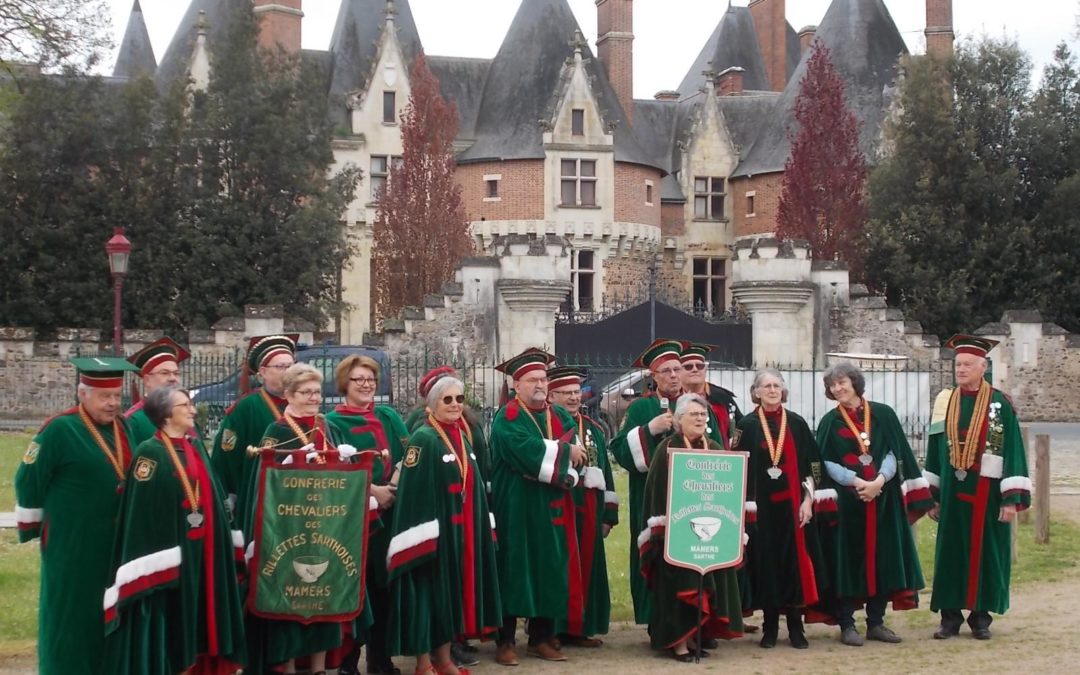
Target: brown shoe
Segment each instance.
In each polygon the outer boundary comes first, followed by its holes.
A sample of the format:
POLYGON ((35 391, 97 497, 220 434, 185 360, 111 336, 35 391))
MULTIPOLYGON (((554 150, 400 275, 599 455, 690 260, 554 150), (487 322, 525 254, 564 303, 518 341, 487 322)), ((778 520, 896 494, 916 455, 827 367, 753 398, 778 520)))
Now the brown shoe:
POLYGON ((514 645, 507 642, 507 644, 498 645, 496 649, 496 655, 495 659, 498 664, 504 666, 517 666, 519 663, 514 645))
POLYGON ((560 651, 548 643, 541 643, 536 645, 529 645, 527 649, 527 655, 533 657, 542 659, 548 661, 554 661, 559 662, 567 660, 567 657, 560 651))

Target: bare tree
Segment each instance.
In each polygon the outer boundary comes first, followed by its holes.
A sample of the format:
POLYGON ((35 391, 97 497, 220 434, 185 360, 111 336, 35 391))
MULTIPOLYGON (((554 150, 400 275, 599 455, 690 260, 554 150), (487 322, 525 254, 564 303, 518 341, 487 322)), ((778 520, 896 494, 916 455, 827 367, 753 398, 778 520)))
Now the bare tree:
POLYGON ((28 64, 45 69, 60 67, 86 68, 94 64, 110 46, 110 9, 106 0, 0 0, 0 67, 12 74, 18 64, 28 64))

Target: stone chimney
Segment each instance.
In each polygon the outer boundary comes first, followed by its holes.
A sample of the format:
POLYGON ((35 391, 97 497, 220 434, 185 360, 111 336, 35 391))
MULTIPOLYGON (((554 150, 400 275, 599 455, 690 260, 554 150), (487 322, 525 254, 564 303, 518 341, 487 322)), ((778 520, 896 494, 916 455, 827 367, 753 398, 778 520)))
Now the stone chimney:
POLYGON ((783 91, 787 84, 786 21, 785 0, 751 0, 749 5, 770 89, 774 91, 783 91))
POLYGON ((678 101, 681 97, 680 92, 673 90, 662 90, 654 93, 654 99, 660 101, 678 101))
POLYGON ((301 47, 301 27, 304 14, 302 10, 302 0, 253 0, 253 11, 260 23, 259 46, 266 49, 274 49, 279 46, 288 53, 299 54, 301 47))
POLYGON ((737 66, 733 66, 719 73, 716 77, 716 83, 715 90, 717 96, 726 96, 742 94, 744 90, 744 77, 745 69, 737 66))
POLYGON ((798 32, 798 36, 800 44, 800 54, 803 55, 807 53, 811 46, 816 35, 817 26, 809 25, 804 27, 798 32))
POLYGON ((926 24, 925 33, 927 54, 939 58, 946 58, 952 55, 955 37, 953 26, 953 15, 952 0, 926 0, 926 24))
POLYGON ((626 123, 633 124, 633 0, 595 0, 597 8, 598 29, 597 50, 599 59, 603 65, 613 89, 626 115, 626 123))

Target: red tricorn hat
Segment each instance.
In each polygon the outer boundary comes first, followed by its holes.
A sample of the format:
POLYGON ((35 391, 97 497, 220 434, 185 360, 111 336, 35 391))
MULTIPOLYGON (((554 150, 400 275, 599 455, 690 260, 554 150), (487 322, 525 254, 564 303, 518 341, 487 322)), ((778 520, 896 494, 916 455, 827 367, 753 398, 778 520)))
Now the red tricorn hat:
POLYGON ((583 367, 571 365, 565 366, 553 366, 548 368, 547 372, 549 380, 548 387, 548 391, 554 391, 563 387, 574 385, 580 385, 588 376, 587 370, 583 367))
POLYGON ((708 344, 684 342, 685 346, 681 354, 681 361, 684 363, 692 361, 697 361, 704 362, 708 360, 708 355, 716 346, 708 344))
POLYGON ((662 364, 673 360, 680 361, 684 350, 689 343, 683 341, 666 338, 661 338, 655 340, 635 361, 632 366, 638 368, 647 368, 655 372, 662 364))
POLYGON ((978 356, 985 358, 999 343, 999 341, 983 337, 961 334, 956 334, 947 341, 944 346, 954 350, 956 354, 968 354, 978 356))
POLYGON ((510 376, 512 380, 518 380, 526 374, 536 370, 546 370, 547 366, 555 360, 555 356, 535 347, 526 350, 520 354, 511 358, 495 367, 496 370, 510 376))
POLYGON ((247 355, 247 364, 251 372, 256 372, 270 360, 281 353, 295 354, 299 334, 279 334, 277 335, 255 336, 250 339, 247 355))
POLYGON ((141 375, 149 374, 162 363, 169 361, 179 364, 190 357, 189 351, 169 337, 164 337, 147 345, 139 351, 129 356, 127 360, 138 368, 141 375))

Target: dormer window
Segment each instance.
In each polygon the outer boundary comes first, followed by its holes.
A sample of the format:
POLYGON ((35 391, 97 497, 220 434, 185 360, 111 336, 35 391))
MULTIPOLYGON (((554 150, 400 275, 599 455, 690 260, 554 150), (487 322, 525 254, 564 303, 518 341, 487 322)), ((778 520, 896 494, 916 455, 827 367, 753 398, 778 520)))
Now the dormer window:
POLYGON ((582 109, 572 109, 572 135, 577 136, 584 136, 584 125, 585 111, 582 109))

